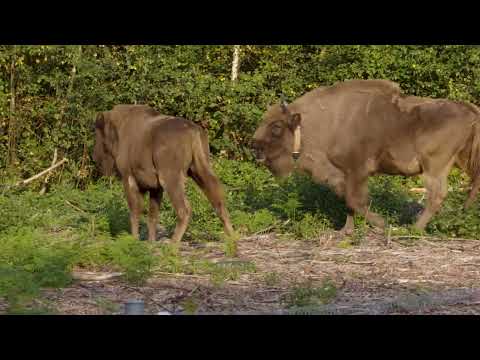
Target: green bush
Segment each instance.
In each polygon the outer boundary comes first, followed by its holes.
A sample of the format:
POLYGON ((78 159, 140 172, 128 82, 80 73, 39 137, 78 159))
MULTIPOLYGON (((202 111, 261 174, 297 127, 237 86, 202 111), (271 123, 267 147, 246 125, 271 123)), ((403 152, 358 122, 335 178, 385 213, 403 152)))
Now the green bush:
POLYGON ((92 178, 98 178, 90 157, 94 139, 91 126, 96 112, 106 110, 119 103, 144 103, 156 107, 159 111, 192 119, 207 129, 214 154, 242 160, 251 158, 248 146, 255 129, 268 105, 278 100, 281 93, 291 100, 318 86, 354 78, 368 79, 383 78, 397 81, 408 94, 475 101, 479 98, 480 48, 476 46, 454 45, 421 46, 417 45, 278 45, 264 46, 242 45, 239 78, 234 84, 230 80, 233 46, 190 45, 146 46, 86 45, 78 46, 20 46, 2 45, 0 49, 0 120, 0 167, 4 178, 28 177, 49 165, 55 148, 70 159, 64 170, 54 174, 55 181, 69 181, 76 186, 85 187, 92 178), (15 62, 14 75, 16 86, 15 126, 9 127, 10 72, 12 61, 15 62))
POLYGON ((69 284, 72 279, 70 273, 74 252, 62 242, 55 242, 46 234, 32 228, 19 226, 2 233, 0 244, 0 296, 4 297, 12 304, 25 302, 36 296, 42 287, 63 287, 69 284))
POLYGON ((288 308, 299 308, 315 306, 327 304, 335 298, 337 294, 337 288, 333 282, 327 279, 322 282, 319 286, 315 286, 310 280, 304 283, 296 284, 288 293, 284 295, 283 300, 288 308))
POLYGON ((126 234, 122 234, 116 238, 107 249, 108 256, 111 257, 111 262, 125 272, 124 276, 127 281, 134 282, 142 282, 150 276, 156 260, 151 251, 145 244, 135 239, 130 235, 126 234))
MULTIPOLYGON (((13 304, 27 303, 46 287, 63 287, 71 283, 71 269, 78 268, 124 272, 124 280, 136 283, 144 281, 156 271, 179 273, 208 273, 216 283, 238 276, 239 272, 235 269, 223 270, 197 259, 183 258, 173 247, 134 240, 129 234, 128 206, 118 180, 111 182, 101 180, 81 190, 67 184, 53 186, 45 196, 33 191, 8 192, 0 196, 0 272, 0 295, 13 304)), ((246 236, 265 231, 275 231, 298 239, 313 240, 324 232, 343 226, 346 215, 344 202, 339 200, 332 191, 304 176, 293 175, 281 182, 276 181, 267 170, 249 162, 223 159, 216 159, 213 165, 225 187, 227 203, 235 230, 246 236)), ((412 223, 420 208, 418 195, 410 194, 408 190, 421 184, 418 179, 382 176, 370 178, 371 209, 387 217, 392 226, 401 227, 402 234, 410 232, 407 226, 412 223)), ((433 218, 426 231, 430 234, 442 237, 458 236, 479 239, 478 203, 467 211, 460 210, 466 197, 466 178, 455 170, 450 177, 450 191, 440 212, 433 218)), ((206 198, 190 180, 186 189, 193 209, 192 219, 184 241, 197 242, 223 241, 226 257, 235 257, 239 236, 229 238, 222 235, 222 226, 206 198)), ((165 196, 158 221, 171 233, 177 220, 169 200, 165 196)), ((359 244, 366 233, 367 227, 361 217, 356 217, 356 232, 345 247, 359 244)), ((141 222, 142 234, 146 235, 145 219, 141 222)))

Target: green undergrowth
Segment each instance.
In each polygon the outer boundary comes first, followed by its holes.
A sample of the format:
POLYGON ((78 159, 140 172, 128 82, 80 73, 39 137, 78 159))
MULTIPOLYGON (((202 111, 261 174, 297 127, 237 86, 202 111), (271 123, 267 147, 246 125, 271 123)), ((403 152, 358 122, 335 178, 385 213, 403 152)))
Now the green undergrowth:
POLYGON ((283 297, 283 301, 286 307, 293 310, 296 309, 327 304, 333 300, 337 295, 337 288, 331 280, 325 279, 322 283, 317 285, 309 281, 303 283, 295 284, 283 297))
MULTIPOLYGON (((5 190, 0 196, 0 297, 4 298, 15 308, 35 298, 43 288, 58 288, 72 284, 72 269, 121 271, 126 282, 140 283, 149 278, 155 271, 194 274, 209 274, 214 284, 236 279, 242 274, 256 271, 254 265, 235 262, 213 263, 203 260, 201 254, 195 258, 182 257, 169 246, 134 240, 129 234, 128 208, 120 183, 104 179, 92 184, 81 190, 67 183, 53 185, 47 194, 39 195, 35 188, 5 190)), ((187 187, 187 194, 193 210, 191 222, 183 240, 192 243, 220 242, 226 259, 235 258, 240 237, 275 231, 288 237, 307 241, 320 237, 324 232, 344 226, 346 207, 327 187, 315 184, 308 177, 294 175, 282 181, 275 180, 267 170, 253 163, 218 159, 214 164, 215 171, 224 184, 228 207, 236 234, 230 237, 224 236, 222 225, 203 193, 189 180, 187 187)), ((371 209, 385 216, 393 229, 391 235, 412 235, 409 227, 420 208, 421 195, 410 193, 408 189, 423 186, 417 178, 389 177, 384 176, 370 179, 371 209)), ((479 211, 477 202, 466 212, 461 207, 466 197, 468 180, 458 172, 453 172, 450 177, 450 191, 441 211, 432 219, 426 231, 430 236, 478 238, 480 231, 479 211)), ((159 221, 170 235, 173 231, 176 219, 168 198, 164 196, 159 221)), ((356 233, 339 245, 347 247, 358 245, 368 231, 368 226, 362 218, 356 216, 356 233)), ((141 230, 143 240, 147 235, 144 221, 141 230)))

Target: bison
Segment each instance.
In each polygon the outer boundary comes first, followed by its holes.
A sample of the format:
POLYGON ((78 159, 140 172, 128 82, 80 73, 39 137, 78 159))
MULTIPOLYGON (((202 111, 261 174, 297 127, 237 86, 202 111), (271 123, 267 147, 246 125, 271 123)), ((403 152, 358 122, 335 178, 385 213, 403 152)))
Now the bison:
POLYGON ((201 188, 222 221, 227 235, 232 235, 233 229, 225 203, 222 185, 214 173, 209 161, 209 145, 207 135, 201 127, 186 119, 178 117, 163 115, 147 105, 117 105, 112 110, 99 113, 96 118, 95 127, 96 138, 93 154, 93 158, 100 172, 106 176, 116 175, 122 180, 130 211, 131 234, 139 239, 139 218, 143 208, 144 194, 149 192, 148 238, 151 242, 156 239, 156 228, 160 204, 165 190, 176 212, 177 224, 171 241, 179 244, 187 228, 191 214, 191 208, 185 194, 185 183, 188 175, 201 188))
POLYGON ((284 101, 268 108, 253 137, 252 148, 258 161, 265 164, 276 177, 285 177, 295 170, 308 174, 317 182, 329 185, 339 197, 345 198, 348 210, 347 218, 342 231, 350 234, 353 230, 353 212, 363 215, 371 225, 383 228, 386 224, 382 217, 368 209, 368 177, 377 174, 413 176, 422 175, 428 195, 427 205, 414 225, 422 231, 440 207, 447 193, 447 176, 454 165, 466 171, 474 183, 464 207, 469 207, 480 187, 480 126, 478 109, 472 104, 441 99, 419 98, 403 94, 398 83, 386 80, 350 80, 310 91, 289 104, 284 101))

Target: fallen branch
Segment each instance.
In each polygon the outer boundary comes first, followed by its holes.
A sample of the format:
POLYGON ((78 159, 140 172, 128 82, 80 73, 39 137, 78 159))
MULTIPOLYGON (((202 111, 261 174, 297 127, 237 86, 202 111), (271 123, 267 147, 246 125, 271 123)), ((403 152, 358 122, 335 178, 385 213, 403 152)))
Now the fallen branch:
POLYGON ((68 161, 67 157, 61 160, 61 161, 45 170, 34 176, 28 179, 20 181, 15 184, 17 186, 25 185, 35 180, 52 171, 64 163, 68 161))
POLYGON ((77 280, 90 281, 99 281, 108 280, 113 278, 118 277, 123 275, 124 274, 119 272, 111 273, 105 273, 83 272, 78 272, 74 271, 72 274, 72 277, 77 280))
POLYGON ((256 293, 260 293, 275 292, 279 292, 288 293, 289 291, 290 290, 282 289, 267 289, 263 290, 257 290, 256 293))
MULTIPOLYGON (((40 192, 40 195, 42 195, 46 192, 47 188, 48 181, 50 176, 50 174, 48 174, 45 178, 43 187, 42 188, 40 192)), ((54 166, 57 161, 57 157, 58 153, 56 148, 54 151, 54 155, 52 161, 51 166, 54 166)))
POLYGON ((480 241, 476 239, 458 238, 444 238, 425 236, 404 235, 402 236, 393 236, 390 238, 391 240, 412 239, 430 240, 445 241, 480 241))
POLYGON ((402 284, 405 283, 411 283, 415 284, 420 283, 426 283, 439 284, 443 284, 445 283, 441 281, 431 280, 426 280, 408 279, 397 279, 397 282, 402 284))
POLYGON ((433 242, 423 239, 419 240, 426 244, 436 247, 444 248, 456 251, 464 251, 463 247, 454 247, 446 245, 441 242, 437 241, 438 243, 433 242))
POLYGON ((208 279, 208 276, 206 275, 195 275, 191 274, 173 273, 164 272, 158 271, 154 271, 155 275, 162 275, 176 277, 194 278, 203 279, 208 279))
POLYGON ((83 212, 81 213, 87 214, 87 212, 74 205, 70 202, 67 200, 65 200, 65 203, 73 208, 78 211, 83 212))
POLYGON ((385 245, 388 246, 390 245, 391 241, 391 236, 392 226, 390 225, 388 229, 387 237, 386 237, 385 241, 385 245))
POLYGON ((190 292, 189 292, 187 296, 190 297, 200 288, 200 285, 195 286, 190 292))
POLYGON ((252 235, 255 236, 262 235, 267 233, 274 229, 275 229, 275 225, 271 225, 273 226, 270 226, 262 230, 258 231, 252 235))
POLYGON ((255 239, 257 240, 266 238, 270 237, 270 236, 275 234, 274 232, 270 232, 270 233, 263 234, 253 235, 246 237, 244 237, 240 239, 242 242, 251 240, 255 239))
POLYGON ((358 265, 372 265, 376 263, 373 261, 350 261, 347 263, 358 265))

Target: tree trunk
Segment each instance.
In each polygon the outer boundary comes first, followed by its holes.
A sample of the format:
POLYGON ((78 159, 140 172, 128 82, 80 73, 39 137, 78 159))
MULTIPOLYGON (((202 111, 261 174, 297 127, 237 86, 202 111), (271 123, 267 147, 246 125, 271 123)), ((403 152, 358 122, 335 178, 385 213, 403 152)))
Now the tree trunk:
POLYGON ((78 53, 76 57, 76 58, 73 59, 73 66, 71 72, 69 87, 67 91, 67 99, 70 97, 73 90, 73 87, 75 78, 77 71, 77 65, 80 60, 82 52, 82 47, 80 44, 78 47, 78 53))
POLYGON ((8 146, 9 150, 8 157, 8 164, 12 165, 17 161, 16 152, 16 143, 17 123, 15 115, 16 105, 16 99, 15 82, 16 80, 15 75, 16 53, 16 45, 13 45, 12 54, 11 64, 10 69, 10 111, 9 118, 8 141, 9 139, 8 146))
POLYGON ((232 66, 232 71, 231 78, 232 82, 235 82, 237 80, 238 76, 239 67, 240 59, 240 45, 234 45, 234 50, 232 66))

